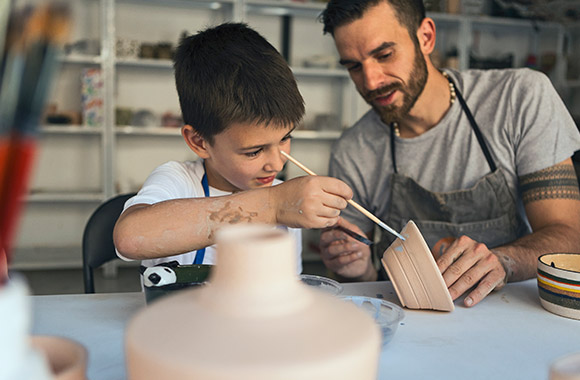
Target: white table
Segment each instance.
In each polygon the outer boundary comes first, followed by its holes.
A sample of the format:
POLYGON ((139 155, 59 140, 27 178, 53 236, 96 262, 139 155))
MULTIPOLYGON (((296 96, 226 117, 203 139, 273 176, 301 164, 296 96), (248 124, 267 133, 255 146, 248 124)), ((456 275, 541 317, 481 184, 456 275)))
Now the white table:
MULTIPOLYGON (((539 302, 536 280, 510 284, 500 291, 492 293, 481 303, 470 309, 463 307, 461 301, 456 301, 456 310, 450 313, 441 312, 405 310, 406 315, 392 340, 382 352, 379 373, 379 379, 538 379, 547 380, 549 364, 557 358, 566 354, 580 351, 580 321, 564 318, 550 313, 542 308, 539 302)), ((33 334, 44 334, 65 336, 83 344, 89 351, 88 376, 90 380, 113 380, 126 378, 123 346, 124 332, 127 322, 145 303, 143 293, 118 293, 114 294, 33 296, 33 334)), ((390 282, 344 284, 344 295, 362 295, 382 298, 400 304, 390 282)))

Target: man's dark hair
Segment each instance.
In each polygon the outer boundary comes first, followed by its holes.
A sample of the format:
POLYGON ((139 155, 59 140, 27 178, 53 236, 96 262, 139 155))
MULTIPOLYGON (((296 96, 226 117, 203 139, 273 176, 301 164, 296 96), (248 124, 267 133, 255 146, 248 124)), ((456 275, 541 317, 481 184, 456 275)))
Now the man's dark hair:
POLYGON ((304 102, 290 68, 279 52, 258 33, 242 23, 225 23, 182 39, 175 54, 174 63, 176 85, 184 123, 190 125, 208 142, 213 143, 213 137, 222 132, 235 123, 262 123, 279 127, 295 126, 301 122, 305 111, 304 102))
POLYGON ((330 0, 327 5, 326 9, 322 12, 319 18, 324 25, 323 34, 329 33, 333 36, 336 28, 361 18, 366 11, 384 1, 391 6, 399 23, 407 29, 411 37, 414 38, 421 23, 426 16, 423 0, 330 0))

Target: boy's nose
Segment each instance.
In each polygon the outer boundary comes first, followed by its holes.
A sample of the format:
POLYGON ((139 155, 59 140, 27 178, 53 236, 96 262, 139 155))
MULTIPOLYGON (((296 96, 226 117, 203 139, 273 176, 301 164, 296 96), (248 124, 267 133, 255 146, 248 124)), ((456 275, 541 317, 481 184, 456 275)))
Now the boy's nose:
POLYGON ((271 171, 279 172, 282 170, 285 162, 281 154, 278 150, 273 150, 273 152, 272 153, 268 155, 268 158, 263 168, 267 171, 273 172, 271 171))

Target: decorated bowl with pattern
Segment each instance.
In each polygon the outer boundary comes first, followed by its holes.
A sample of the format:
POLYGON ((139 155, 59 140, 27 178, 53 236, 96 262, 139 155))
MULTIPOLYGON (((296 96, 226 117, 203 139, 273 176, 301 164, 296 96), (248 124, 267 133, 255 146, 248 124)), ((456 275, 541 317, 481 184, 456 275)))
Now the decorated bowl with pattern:
POLYGON ((574 319, 580 319, 580 254, 576 253, 552 253, 543 255, 538 258, 537 280, 540 302, 545 309, 555 314, 574 319))

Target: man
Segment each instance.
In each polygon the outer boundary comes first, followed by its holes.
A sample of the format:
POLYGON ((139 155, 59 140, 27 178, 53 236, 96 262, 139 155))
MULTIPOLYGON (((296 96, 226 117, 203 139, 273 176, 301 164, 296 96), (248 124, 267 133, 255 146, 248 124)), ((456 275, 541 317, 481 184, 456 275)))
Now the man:
MULTIPOLYGON (((429 57, 435 46, 436 32, 434 21, 427 17, 421 0, 331 0, 321 16, 325 32, 333 36, 343 66, 347 68, 358 91, 373 108, 346 131, 336 145, 330 161, 330 175, 343 180, 354 190, 353 199, 398 231, 411 219, 415 221, 431 248, 442 246, 434 252, 440 270, 454 300, 465 294, 464 303, 468 307, 476 304, 493 290, 503 287, 507 281, 520 281, 535 276, 538 255, 548 252, 578 252, 580 248, 580 196, 577 180, 570 157, 580 146, 580 136, 572 119, 546 76, 528 69, 493 70, 441 71, 432 64, 429 57)), ((377 266, 369 248, 335 228, 321 234, 321 256, 326 266, 342 280, 368 281, 377 280, 377 266)), ((346 208, 339 223, 371 237, 375 226, 355 210, 346 208)), ((393 239, 389 233, 377 230, 376 254, 380 256, 393 239)))

